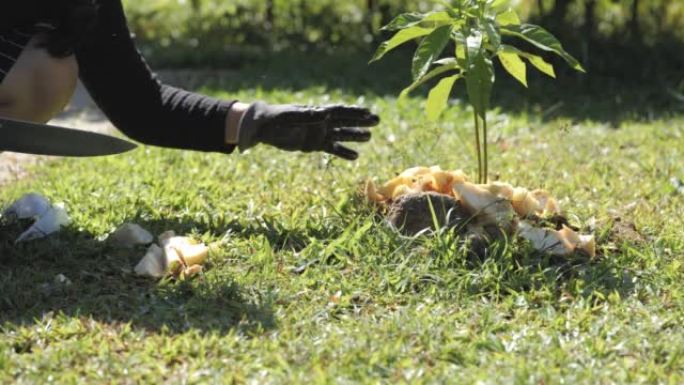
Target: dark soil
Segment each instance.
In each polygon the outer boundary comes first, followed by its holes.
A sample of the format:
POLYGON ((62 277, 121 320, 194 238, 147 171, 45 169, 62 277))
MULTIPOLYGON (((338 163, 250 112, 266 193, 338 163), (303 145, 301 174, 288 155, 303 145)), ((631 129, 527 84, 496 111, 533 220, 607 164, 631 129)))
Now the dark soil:
POLYGON ((640 233, 636 226, 633 222, 624 221, 620 218, 615 218, 609 235, 609 239, 614 242, 619 243, 641 244, 646 241, 646 237, 640 233))
POLYGON ((457 200, 447 195, 431 192, 426 193, 412 194, 403 196, 399 198, 391 204, 389 211, 388 218, 392 226, 399 230, 402 234, 412 236, 427 230, 434 230, 445 227, 453 228, 461 233, 465 232, 467 223, 471 216, 457 200), (438 226, 437 228, 433 219, 433 211, 438 226))

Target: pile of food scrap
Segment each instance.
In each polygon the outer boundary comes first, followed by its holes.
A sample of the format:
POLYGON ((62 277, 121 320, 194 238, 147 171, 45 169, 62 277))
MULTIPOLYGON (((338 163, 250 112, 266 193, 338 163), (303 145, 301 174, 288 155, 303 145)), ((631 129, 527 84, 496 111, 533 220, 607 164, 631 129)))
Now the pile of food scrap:
POLYGON ((136 266, 134 270, 137 275, 153 278, 161 278, 168 276, 179 278, 188 278, 203 272, 203 265, 208 256, 210 247, 189 237, 178 236, 171 230, 158 235, 158 244, 153 243, 154 238, 149 232, 138 225, 128 223, 119 227, 109 238, 111 242, 119 246, 131 248, 140 245, 149 245, 147 252, 136 266))
POLYGON ((530 190, 501 182, 482 184, 471 183, 462 170, 446 171, 437 166, 411 168, 380 186, 369 180, 365 187, 365 194, 368 199, 387 208, 389 222, 405 235, 416 235, 437 227, 449 227, 468 237, 489 242, 516 235, 530 242, 535 249, 552 255, 567 256, 580 253, 593 258, 596 254, 595 236, 579 234, 563 216, 558 202, 545 190, 530 190))
MULTIPOLYGON (((122 225, 106 238, 117 247, 132 248, 139 246, 149 246, 148 250, 134 269, 135 273, 140 276, 155 278, 171 277, 178 278, 190 278, 201 273, 210 251, 210 247, 189 237, 178 236, 172 231, 167 231, 158 236, 158 244, 154 244, 154 236, 138 224, 127 223, 122 225)), ((63 204, 53 204, 45 197, 36 193, 31 193, 23 196, 0 213, 0 220, 10 222, 17 222, 20 226, 31 221, 32 225, 16 239, 16 243, 32 241, 43 238, 56 233, 62 228, 70 224, 71 220, 67 213, 63 204)))

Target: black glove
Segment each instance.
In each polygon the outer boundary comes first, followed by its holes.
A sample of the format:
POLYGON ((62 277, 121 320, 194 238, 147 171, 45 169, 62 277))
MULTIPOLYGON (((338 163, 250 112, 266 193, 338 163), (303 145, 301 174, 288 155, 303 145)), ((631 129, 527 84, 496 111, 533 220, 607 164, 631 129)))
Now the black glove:
POLYGON ((370 140, 371 132, 361 127, 371 127, 377 125, 381 120, 366 108, 343 106, 339 105, 326 107, 313 107, 290 105, 269 105, 263 102, 256 102, 250 106, 241 120, 238 146, 243 151, 259 143, 265 143, 284 150, 309 152, 322 151, 350 160, 358 159, 358 153, 340 144, 339 142, 366 142, 370 140))

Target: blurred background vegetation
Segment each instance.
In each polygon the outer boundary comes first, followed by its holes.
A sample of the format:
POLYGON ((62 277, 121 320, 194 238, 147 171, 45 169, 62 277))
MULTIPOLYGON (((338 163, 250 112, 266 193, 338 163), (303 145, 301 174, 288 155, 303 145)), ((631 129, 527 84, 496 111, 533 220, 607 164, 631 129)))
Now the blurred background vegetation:
MULTIPOLYGON (((377 91, 396 93, 407 82, 412 47, 408 46, 387 64, 367 66, 367 61, 377 44, 390 36, 378 29, 398 13, 409 11, 428 11, 440 7, 437 1, 393 0, 124 0, 130 24, 145 55, 155 68, 203 68, 240 69, 276 59, 286 67, 285 74, 305 68, 310 79, 318 73, 328 82, 334 80, 336 70, 347 73, 340 81, 357 75, 361 86, 373 83, 377 91), (298 64, 288 67, 288 56, 298 64)), ((564 92, 580 83, 582 94, 611 93, 613 104, 622 105, 630 98, 635 106, 645 103, 670 109, 673 101, 680 110, 684 99, 684 0, 512 0, 523 19, 542 25, 559 37, 568 51, 578 58, 588 70, 588 75, 574 75, 558 64, 560 85, 553 85, 564 92), (640 87, 636 95, 628 95, 635 85, 640 87)), ((545 89, 537 96, 541 99, 548 97, 545 89)), ((535 97, 532 84, 527 96, 535 97)), ((519 94, 520 89, 510 84, 519 94)))

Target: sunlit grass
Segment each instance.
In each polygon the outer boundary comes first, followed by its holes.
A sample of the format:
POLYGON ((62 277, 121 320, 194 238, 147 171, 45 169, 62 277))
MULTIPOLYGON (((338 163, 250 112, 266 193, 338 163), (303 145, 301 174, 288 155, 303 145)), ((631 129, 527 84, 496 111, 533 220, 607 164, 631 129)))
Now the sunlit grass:
POLYGON ((531 188, 546 188, 559 198, 572 221, 598 236, 601 257, 594 262, 560 263, 530 252, 525 244, 514 242, 499 247, 488 260, 469 260, 448 235, 412 240, 394 234, 358 194, 360 184, 370 176, 383 180, 410 166, 435 164, 476 173, 470 113, 459 104, 449 111, 440 127, 424 123, 421 98, 398 104, 394 98, 368 95, 360 99, 345 92, 316 87, 297 92, 285 89, 230 92, 243 100, 308 103, 363 102, 384 117, 371 144, 359 147, 363 157, 354 164, 319 155, 283 153, 261 145, 248 153, 225 156, 147 148, 125 155, 105 159, 60 161, 36 168, 31 178, 6 187, 0 193, 3 206, 27 191, 37 191, 66 204, 74 223, 69 229, 47 240, 19 246, 11 244, 20 229, 5 226, 0 235, 0 383, 86 383, 186 382, 193 383, 381 383, 679 383, 684 372, 683 196, 675 193, 669 179, 684 178, 684 118, 642 122, 624 121, 617 130, 599 122, 560 119, 546 122, 525 114, 496 112, 490 116, 491 170, 499 179, 531 188), (136 221, 155 233, 169 229, 191 234, 207 242, 225 241, 219 252, 212 255, 204 276, 189 282, 153 282, 130 274, 144 250, 119 250, 97 240, 125 221, 136 221), (637 244, 610 237, 613 222, 634 223, 644 239, 637 244), (67 287, 54 282, 56 274, 64 274, 73 283, 67 287))

